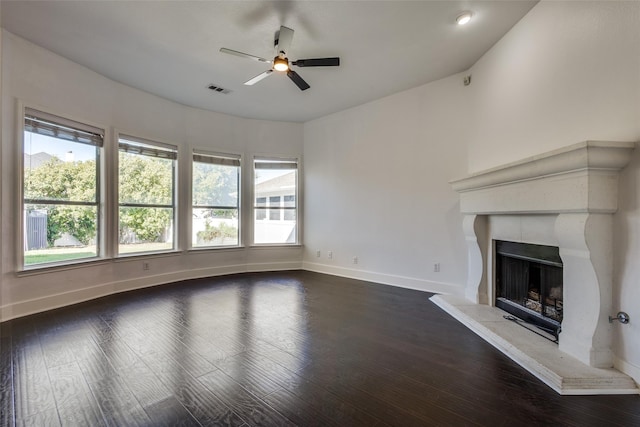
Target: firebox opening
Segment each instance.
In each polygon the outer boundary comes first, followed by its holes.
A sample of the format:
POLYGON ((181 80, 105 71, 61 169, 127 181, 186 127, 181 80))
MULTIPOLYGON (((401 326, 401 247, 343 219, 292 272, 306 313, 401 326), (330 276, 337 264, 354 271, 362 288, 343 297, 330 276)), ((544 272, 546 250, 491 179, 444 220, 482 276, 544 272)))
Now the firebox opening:
POLYGON ((523 320, 536 326, 552 334, 558 339, 563 312, 563 282, 562 261, 557 247, 503 241, 495 241, 496 263, 496 306, 523 320))

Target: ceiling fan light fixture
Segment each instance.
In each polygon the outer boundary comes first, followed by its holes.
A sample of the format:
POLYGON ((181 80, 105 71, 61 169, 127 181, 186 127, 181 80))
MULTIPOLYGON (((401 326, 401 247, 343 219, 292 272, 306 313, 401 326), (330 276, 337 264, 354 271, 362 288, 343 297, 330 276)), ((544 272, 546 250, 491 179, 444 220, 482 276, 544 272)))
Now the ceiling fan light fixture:
POLYGON ((277 53, 272 62, 263 58, 234 50, 225 48, 220 49, 221 52, 265 63, 272 64, 271 68, 245 82, 244 85, 251 86, 271 75, 276 71, 284 74, 302 91, 309 89, 310 85, 297 73, 291 69, 290 65, 300 67, 327 67, 340 65, 340 57, 313 58, 293 60, 290 64, 289 60, 286 56, 293 37, 294 31, 288 27, 281 26, 280 31, 276 33, 276 37, 274 43, 277 53))
POLYGON ((464 25, 470 22, 470 21, 472 17, 472 13, 469 11, 465 11, 456 18, 456 23, 459 25, 464 25))
POLYGON ((277 71, 285 71, 289 70, 288 58, 275 57, 273 63, 273 68, 277 71))

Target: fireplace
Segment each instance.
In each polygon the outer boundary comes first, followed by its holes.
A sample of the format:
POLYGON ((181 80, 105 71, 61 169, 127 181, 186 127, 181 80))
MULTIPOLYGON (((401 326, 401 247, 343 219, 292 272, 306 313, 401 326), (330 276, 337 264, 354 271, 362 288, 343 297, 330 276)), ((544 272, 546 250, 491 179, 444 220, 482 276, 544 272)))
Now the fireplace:
POLYGON ((613 214, 617 211, 619 171, 628 163, 635 144, 622 142, 586 141, 481 172, 450 182, 460 196, 460 210, 463 215, 462 227, 467 245, 467 283, 458 295, 436 295, 430 299, 558 392, 564 394, 639 393, 632 379, 612 368, 615 362, 612 347, 615 325, 609 322, 609 316, 622 308, 612 299, 613 277, 613 214), (521 328, 505 317, 505 312, 495 306, 502 303, 532 316, 562 328, 557 345, 534 334, 522 333, 521 328), (549 259, 539 258, 531 265, 528 252, 514 254, 512 249, 527 242, 556 248, 549 259), (525 290, 511 290, 507 279, 527 275, 525 290))
POLYGON ((551 334, 558 340, 563 313, 563 278, 562 261, 557 247, 505 241, 495 241, 495 289, 495 306, 500 308, 522 320, 539 328, 551 334))

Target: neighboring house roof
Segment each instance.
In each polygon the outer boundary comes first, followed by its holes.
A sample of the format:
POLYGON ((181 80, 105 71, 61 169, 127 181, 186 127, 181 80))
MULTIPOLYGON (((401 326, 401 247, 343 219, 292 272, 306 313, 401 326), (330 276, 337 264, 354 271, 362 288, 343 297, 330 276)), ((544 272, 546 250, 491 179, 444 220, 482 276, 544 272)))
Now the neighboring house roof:
POLYGON ((45 152, 41 152, 31 155, 27 153, 24 153, 24 165, 30 167, 31 169, 35 169, 51 160, 51 159, 55 157, 45 152))
POLYGON ((265 196, 271 194, 295 194, 296 183, 295 180, 295 171, 292 171, 286 174, 276 177, 256 185, 255 189, 256 197, 265 196))

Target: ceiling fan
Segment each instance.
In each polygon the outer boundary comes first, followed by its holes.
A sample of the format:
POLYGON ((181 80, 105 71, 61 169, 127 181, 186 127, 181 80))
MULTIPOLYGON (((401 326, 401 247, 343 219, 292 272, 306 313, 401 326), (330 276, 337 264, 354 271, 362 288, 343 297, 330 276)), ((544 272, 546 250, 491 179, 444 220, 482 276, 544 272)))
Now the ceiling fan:
POLYGON ((221 48, 220 52, 242 57, 264 63, 272 64, 272 68, 260 74, 245 82, 244 85, 252 85, 271 75, 274 71, 281 72, 286 72, 287 76, 297 85, 299 89, 304 91, 310 87, 308 83, 297 73, 291 69, 291 66, 306 67, 340 66, 340 57, 302 59, 290 61, 287 56, 293 38, 294 30, 284 26, 281 26, 279 31, 275 34, 274 44, 276 55, 273 60, 268 60, 264 58, 225 48, 221 48))

